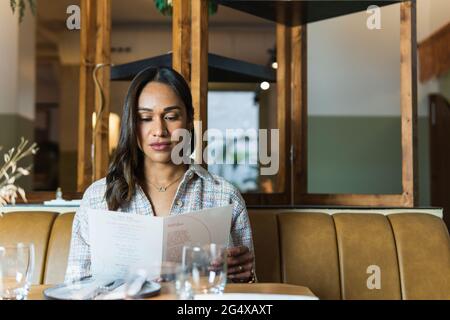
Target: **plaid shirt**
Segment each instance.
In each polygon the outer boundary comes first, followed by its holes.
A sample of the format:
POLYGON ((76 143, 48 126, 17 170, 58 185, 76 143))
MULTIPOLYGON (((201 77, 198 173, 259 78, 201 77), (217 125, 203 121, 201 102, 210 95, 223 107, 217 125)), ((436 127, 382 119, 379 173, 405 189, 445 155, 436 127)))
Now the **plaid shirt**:
MULTIPOLYGON (((203 209, 224 206, 233 204, 233 211, 229 246, 246 245, 253 253, 253 245, 250 224, 245 203, 238 189, 221 177, 210 173, 199 165, 191 164, 180 183, 173 201, 170 214, 175 215, 203 209)), ((88 220, 86 208, 108 210, 106 201, 104 197, 106 189, 106 179, 104 178, 93 183, 85 192, 80 206, 74 218, 68 265, 65 277, 66 282, 76 280, 91 275, 91 262, 90 247, 88 235, 88 220)), ((128 212, 145 215, 154 215, 152 207, 142 188, 138 185, 136 192, 127 206, 119 209, 119 211, 128 212)))

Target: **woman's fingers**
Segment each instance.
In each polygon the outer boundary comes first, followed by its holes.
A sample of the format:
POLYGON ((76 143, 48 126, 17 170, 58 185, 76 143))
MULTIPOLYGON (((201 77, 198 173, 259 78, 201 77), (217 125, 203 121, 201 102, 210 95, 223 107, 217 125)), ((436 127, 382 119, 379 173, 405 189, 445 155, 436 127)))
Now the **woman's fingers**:
POLYGON ((228 264, 228 276, 231 280, 236 281, 247 281, 253 277, 253 266, 254 256, 247 246, 239 246, 237 247, 229 248, 228 251, 227 266, 228 264))
POLYGON ((245 272, 237 274, 233 274, 228 276, 231 280, 236 281, 249 281, 253 275, 251 271, 245 271, 245 272))
POLYGON ((254 260, 254 256, 252 252, 248 252, 244 254, 239 256, 233 257, 228 257, 227 262, 228 268, 233 268, 231 267, 242 265, 254 260))
POLYGON ((233 247, 228 249, 228 257, 239 256, 248 252, 249 252, 249 248, 246 246, 236 246, 238 247, 233 247))
POLYGON ((228 269, 228 275, 231 275, 243 273, 249 271, 251 271, 253 267, 253 263, 252 262, 248 262, 248 263, 234 267, 228 269))

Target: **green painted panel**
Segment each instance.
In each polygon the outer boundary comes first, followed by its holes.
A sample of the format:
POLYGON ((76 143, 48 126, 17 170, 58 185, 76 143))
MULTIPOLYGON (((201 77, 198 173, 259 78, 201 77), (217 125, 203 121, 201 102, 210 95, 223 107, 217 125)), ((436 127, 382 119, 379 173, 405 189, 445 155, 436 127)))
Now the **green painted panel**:
POLYGON ((440 93, 445 96, 449 101, 450 99, 450 72, 445 75, 439 78, 440 93))
MULTIPOLYGON (((400 117, 321 117, 309 117, 308 128, 308 193, 320 193, 393 194, 402 192, 401 179, 401 160, 400 117)), ((429 202, 429 184, 428 135, 427 118, 420 118, 419 123, 419 187, 420 203, 426 206, 429 202)))

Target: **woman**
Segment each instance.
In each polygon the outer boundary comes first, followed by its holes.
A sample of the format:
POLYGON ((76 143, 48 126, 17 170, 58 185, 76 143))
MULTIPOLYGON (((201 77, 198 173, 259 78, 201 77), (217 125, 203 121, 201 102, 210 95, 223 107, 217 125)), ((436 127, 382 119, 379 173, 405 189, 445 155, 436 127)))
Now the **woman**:
POLYGON ((88 236, 88 221, 86 208, 131 212, 138 214, 162 216, 185 213, 202 209, 223 206, 232 204, 233 212, 230 239, 230 246, 228 250, 228 276, 230 280, 238 282, 252 282, 254 278, 254 260, 251 230, 244 200, 237 189, 221 177, 211 174, 199 165, 175 164, 171 156, 172 150, 177 143, 175 130, 183 128, 193 132, 193 105, 189 87, 181 75, 169 68, 148 68, 137 75, 130 85, 125 102, 121 125, 119 142, 106 177, 95 182, 85 191, 81 205, 74 218, 69 258, 65 281, 72 281, 90 275, 90 248, 88 236))

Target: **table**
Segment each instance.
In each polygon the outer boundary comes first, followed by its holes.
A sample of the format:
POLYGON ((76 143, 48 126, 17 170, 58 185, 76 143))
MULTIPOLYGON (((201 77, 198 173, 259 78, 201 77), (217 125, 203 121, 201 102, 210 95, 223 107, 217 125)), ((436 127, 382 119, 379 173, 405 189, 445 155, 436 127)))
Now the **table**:
MULTIPOLYGON (((304 295, 314 297, 316 296, 311 292, 309 288, 301 286, 287 284, 277 283, 259 283, 245 284, 231 283, 226 286, 225 291, 227 293, 257 293, 280 294, 304 295)), ((28 296, 28 300, 45 300, 43 295, 43 291, 52 285, 38 285, 32 287, 28 296)), ((164 292, 164 287, 160 295, 149 299, 156 300, 168 300, 175 299, 175 296, 164 292)))

